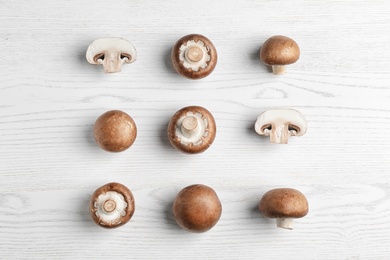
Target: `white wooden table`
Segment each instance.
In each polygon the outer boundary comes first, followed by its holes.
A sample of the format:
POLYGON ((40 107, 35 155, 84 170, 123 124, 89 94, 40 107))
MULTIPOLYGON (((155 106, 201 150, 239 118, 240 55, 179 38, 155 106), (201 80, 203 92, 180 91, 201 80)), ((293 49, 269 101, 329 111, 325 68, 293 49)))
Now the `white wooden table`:
POLYGON ((91 1, 50 1, 0 0, 0 259, 85 259, 89 258, 132 259, 389 259, 390 252, 390 1, 302 1, 173 1, 91 1), (195 182, 214 187, 223 203, 223 214, 217 225, 207 233, 195 234, 185 232, 176 225, 171 210, 173 199, 180 189, 195 182), (204 106, 213 113, 217 124, 217 138, 209 150, 202 154, 193 156, 182 154, 170 146, 166 132, 169 119, 178 109, 190 105, 204 106), (97 187, 112 181, 123 183, 132 190, 136 201, 136 212, 128 225, 112 230, 101 229, 91 220, 88 210, 89 197, 97 187), (201 33, 213 41, 219 54, 218 66, 209 77, 196 81, 187 80, 173 70, 170 59, 170 51, 176 40, 189 33, 201 33), (274 221, 263 218, 257 210, 258 201, 266 191, 278 187, 291 187, 301 190, 309 199, 310 213, 304 218, 297 220, 293 231, 276 228, 274 221), (258 115, 267 108, 288 107, 298 109, 307 117, 309 127, 306 136, 291 138, 289 145, 272 145, 254 132, 253 125, 258 115), (111 109, 121 109, 133 117, 138 127, 138 137, 131 149, 119 154, 106 153, 95 144, 92 131, 96 117, 111 109), (138 50, 137 62, 124 66, 121 73, 105 75, 101 66, 91 66, 85 59, 86 48, 94 39, 108 36, 127 38, 138 50), (295 39, 301 47, 301 59, 282 76, 274 76, 258 59, 259 46, 269 37, 278 33, 295 39))

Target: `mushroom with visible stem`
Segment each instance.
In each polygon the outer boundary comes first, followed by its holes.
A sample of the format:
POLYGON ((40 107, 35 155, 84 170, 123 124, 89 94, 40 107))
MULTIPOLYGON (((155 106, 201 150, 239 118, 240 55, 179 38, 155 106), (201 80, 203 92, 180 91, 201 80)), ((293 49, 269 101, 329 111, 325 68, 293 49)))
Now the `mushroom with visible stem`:
POLYGON ((211 188, 205 185, 195 184, 184 188, 179 192, 174 201, 173 206, 173 214, 178 225, 182 228, 190 232, 201 233, 209 230, 216 225, 222 213, 222 205, 215 191, 211 188))
POLYGON ((294 229, 293 222, 293 218, 301 218, 307 215, 308 211, 308 202, 305 196, 299 191, 295 189, 287 188, 280 188, 271 190, 265 193, 261 199, 259 205, 259 210, 265 218, 276 218, 277 227, 288 229, 294 229))
POLYGON ((213 71, 216 66, 217 60, 217 53, 215 48, 213 44, 209 39, 202 35, 196 34, 191 34, 185 36, 178 40, 172 49, 171 56, 173 66, 178 73, 190 79, 198 79, 203 78, 207 76, 213 71))
POLYGON ((107 228, 113 228, 118 227, 127 223, 131 218, 134 213, 135 209, 135 204, 133 196, 130 190, 125 186, 119 183, 109 183, 97 189, 93 194, 90 201, 90 212, 92 217, 96 224, 102 227, 107 228))
POLYGON ((278 75, 285 73, 286 65, 294 63, 299 59, 300 53, 300 49, 297 43, 292 39, 288 37, 277 35, 279 36, 274 36, 265 41, 260 50, 260 60, 265 64, 272 67, 273 74, 278 75))
POLYGON ((271 109, 267 110, 261 114, 257 119, 255 126, 255 130, 259 135, 270 136, 270 142, 280 144, 287 144, 290 136, 301 136, 305 134, 307 129, 306 121, 303 115, 299 111, 292 109, 288 109, 284 108, 282 109, 271 109))
POLYGON ((137 57, 137 53, 135 47, 128 41, 122 38, 100 38, 92 42, 89 46, 86 53, 86 58, 89 63, 97 65, 102 64, 104 67, 104 72, 109 73, 120 72, 122 67, 122 63, 133 63, 137 57))
POLYGON ((103 113, 96 121, 94 127, 94 136, 97 143, 103 150, 111 152, 120 152, 125 150, 129 148, 134 142, 136 138, 137 134, 137 128, 135 123, 133 119, 129 115, 122 111, 118 110, 113 110, 103 113))
POLYGON ((208 149, 214 141, 216 134, 216 125, 212 114, 205 108, 198 106, 190 106, 181 109, 174 114, 171 119, 168 126, 168 135, 171 145, 183 152, 191 154, 200 153, 208 149))

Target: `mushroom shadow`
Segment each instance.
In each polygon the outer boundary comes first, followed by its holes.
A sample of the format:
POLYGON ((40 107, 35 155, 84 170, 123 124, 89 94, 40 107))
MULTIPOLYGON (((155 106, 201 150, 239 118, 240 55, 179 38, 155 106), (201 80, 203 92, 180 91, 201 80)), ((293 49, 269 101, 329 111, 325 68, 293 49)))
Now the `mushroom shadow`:
POLYGON ((265 72, 271 72, 272 74, 272 67, 270 66, 268 66, 262 63, 260 59, 259 54, 261 47, 259 48, 253 49, 249 56, 249 60, 253 63, 250 65, 257 66, 265 72))
POLYGON ((79 206, 80 207, 78 213, 79 216, 81 221, 81 226, 84 228, 89 230, 90 229, 94 227, 95 227, 95 225, 91 217, 89 212, 90 194, 83 194, 82 197, 77 200, 80 203, 79 206))
POLYGON ((177 224, 173 214, 173 199, 172 202, 165 205, 165 219, 170 228, 171 226, 172 228, 173 229, 178 230, 182 230, 178 224, 177 224))
POLYGON ((98 147, 94 138, 93 129, 94 129, 94 125, 92 124, 93 125, 88 125, 85 127, 84 134, 85 138, 89 148, 96 150, 97 146, 98 147))
POLYGON ((269 137, 264 136, 260 136, 260 135, 256 133, 255 128, 255 122, 251 122, 253 123, 248 124, 247 129, 246 127, 247 133, 248 135, 252 136, 252 137, 254 140, 254 142, 257 142, 261 144, 261 146, 270 146, 269 137))
POLYGON ((176 70, 174 68, 172 63, 171 56, 172 49, 170 46, 169 49, 165 50, 164 55, 164 61, 165 67, 167 70, 169 72, 173 74, 177 74, 176 70))
POLYGON ((104 75, 104 73, 102 67, 100 66, 93 65, 89 64, 86 58, 86 52, 90 43, 92 42, 92 40, 85 45, 82 45, 78 48, 81 48, 77 51, 78 55, 77 57, 78 59, 78 64, 80 67, 79 71, 80 70, 88 70, 98 74, 99 75, 104 75))
POLYGON ((160 142, 165 150, 166 150, 170 151, 175 152, 175 150, 170 143, 168 137, 167 131, 169 123, 169 119, 168 122, 166 124, 162 125, 159 132, 159 136, 160 142))

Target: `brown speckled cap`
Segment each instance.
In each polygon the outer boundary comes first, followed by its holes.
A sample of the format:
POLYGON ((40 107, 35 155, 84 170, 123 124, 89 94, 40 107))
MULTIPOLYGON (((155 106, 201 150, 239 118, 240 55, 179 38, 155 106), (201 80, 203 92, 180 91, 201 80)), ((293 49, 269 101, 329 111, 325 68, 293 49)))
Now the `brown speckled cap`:
POLYGON ((262 198, 259 205, 259 209, 263 216, 269 218, 300 218, 305 216, 308 212, 308 203, 306 197, 299 191, 295 189, 289 188, 280 188, 271 190, 265 193, 262 198))
POLYGON ((122 111, 118 110, 111 110, 101 115, 96 121, 94 127, 94 136, 97 143, 103 150, 111 152, 120 152, 125 150, 129 148, 134 142, 136 138, 137 134, 137 129, 136 125, 134 121, 129 115, 122 111))
POLYGON ((277 35, 279 36, 274 36, 265 41, 260 50, 260 58, 263 63, 267 65, 286 65, 294 63, 299 59, 300 53, 300 49, 297 43, 292 39, 288 37, 277 35))
POLYGON ((209 231, 218 221, 222 213, 222 205, 215 191, 211 188, 205 185, 199 184, 195 184, 184 188, 178 194, 175 199, 173 206, 173 213, 176 221, 179 226, 187 231, 199 233, 209 231))

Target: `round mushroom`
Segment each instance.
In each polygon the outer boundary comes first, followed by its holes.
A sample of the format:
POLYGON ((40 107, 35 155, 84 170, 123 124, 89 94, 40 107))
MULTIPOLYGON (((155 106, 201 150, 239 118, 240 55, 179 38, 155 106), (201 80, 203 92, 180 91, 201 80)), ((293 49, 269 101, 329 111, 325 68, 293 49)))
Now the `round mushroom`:
POLYGON ((288 37, 277 35, 279 36, 274 36, 265 41, 260 50, 260 59, 264 64, 272 67, 273 74, 278 75, 285 73, 285 66, 289 64, 295 63, 299 58, 300 54, 300 49, 297 43, 292 39, 288 37))
POLYGON ((199 106, 189 106, 181 109, 174 114, 171 119, 168 126, 168 138, 173 147, 174 147, 185 153, 194 154, 203 152, 209 148, 215 139, 216 133, 216 126, 214 118, 208 110, 199 106))
POLYGON ((215 191, 211 188, 207 186, 199 184, 195 184, 184 188, 179 192, 174 201, 173 206, 173 213, 176 221, 179 226, 184 229, 191 232, 198 233, 206 232, 216 225, 222 213, 222 205, 215 191))
POLYGON ((119 183, 108 183, 101 187, 96 190, 93 194, 90 201, 90 212, 93 219, 95 223, 102 227, 107 228, 115 228, 125 224, 130 220, 134 213, 135 209, 135 204, 133 196, 130 190, 125 186, 119 183))
POLYGON ((135 47, 128 41, 122 38, 111 37, 107 38, 100 38, 92 42, 89 46, 86 53, 86 57, 87 61, 91 64, 98 65, 102 64, 104 68, 105 73, 109 73, 120 72, 122 67, 122 63, 133 63, 137 57, 137 53, 135 47))
POLYGON ((171 57, 173 66, 178 73, 190 79, 199 79, 203 78, 207 76, 213 71, 216 66, 217 60, 217 53, 215 48, 213 44, 209 39, 202 35, 198 34, 191 34, 183 37, 178 40, 174 46, 171 53, 171 57))
POLYGON ((94 127, 94 136, 97 143, 103 150, 111 152, 120 152, 125 150, 129 148, 134 142, 136 138, 137 134, 137 129, 136 125, 134 121, 129 115, 122 111, 117 110, 113 110, 103 113, 96 121, 94 127))
POLYGON ((295 189, 287 188, 280 188, 271 190, 265 193, 261 199, 259 205, 259 210, 265 218, 276 218, 277 227, 288 229, 293 229, 293 218, 301 218, 307 215, 308 211, 308 202, 305 196, 299 191, 295 189))
POLYGON ((280 144, 287 144, 290 136, 301 136, 305 134, 307 129, 306 121, 303 115, 299 111, 292 109, 280 108, 282 109, 271 109, 267 110, 260 114, 255 124, 255 131, 260 135, 266 136, 270 136, 270 142, 280 144))

